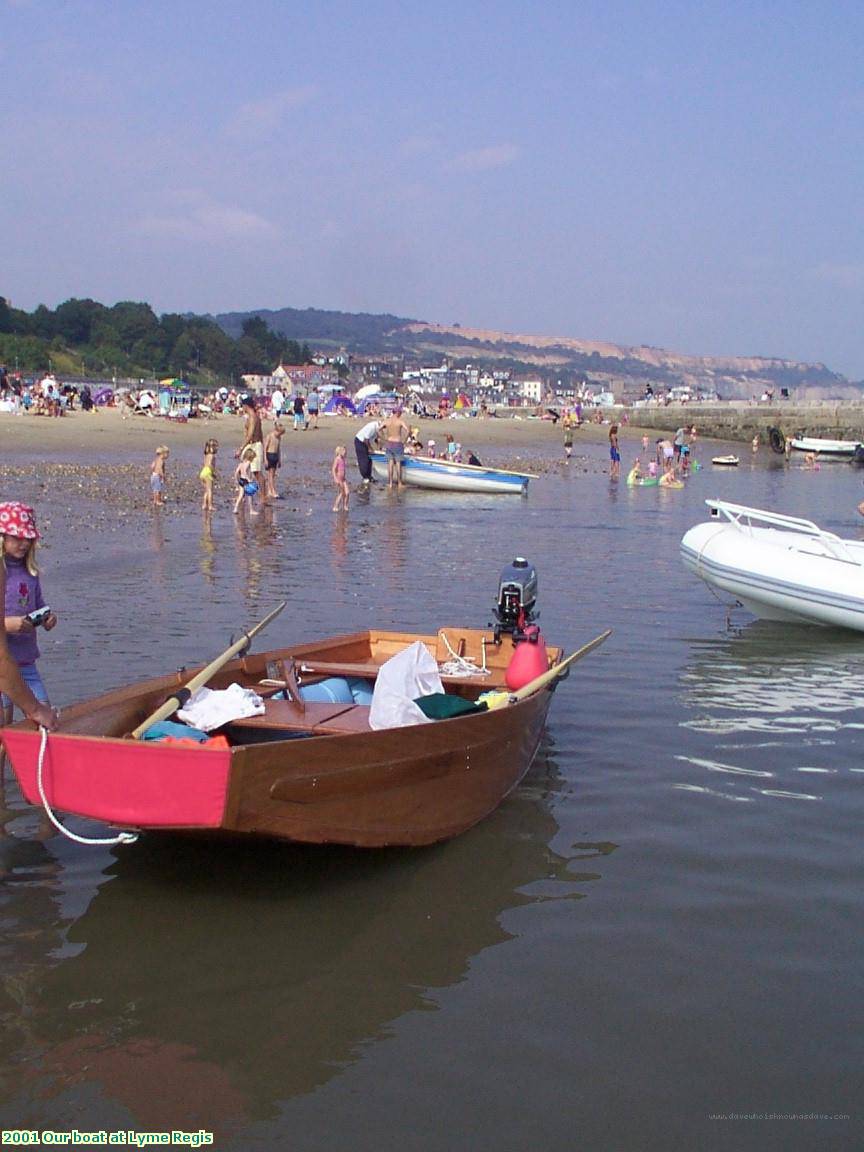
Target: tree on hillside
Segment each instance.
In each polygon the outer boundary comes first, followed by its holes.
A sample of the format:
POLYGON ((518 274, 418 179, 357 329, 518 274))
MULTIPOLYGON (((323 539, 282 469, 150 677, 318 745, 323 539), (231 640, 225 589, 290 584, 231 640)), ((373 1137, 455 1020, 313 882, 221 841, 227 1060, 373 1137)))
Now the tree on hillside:
POLYGON ((38 337, 45 340, 51 340, 56 332, 54 313, 43 304, 39 304, 30 318, 29 332, 38 337))
POLYGON ((90 299, 76 299, 72 298, 59 305, 55 311, 55 333, 70 344, 77 345, 89 343, 91 339, 92 328, 97 317, 105 312, 104 306, 90 299))
POLYGON ((158 329, 159 321, 149 304, 125 301, 116 304, 106 311, 105 320, 112 330, 120 346, 129 354, 135 342, 143 339, 158 329))
POLYGON ((214 322, 200 320, 194 323, 189 329, 197 348, 201 368, 223 377, 230 377, 232 369, 232 358, 234 343, 214 322))

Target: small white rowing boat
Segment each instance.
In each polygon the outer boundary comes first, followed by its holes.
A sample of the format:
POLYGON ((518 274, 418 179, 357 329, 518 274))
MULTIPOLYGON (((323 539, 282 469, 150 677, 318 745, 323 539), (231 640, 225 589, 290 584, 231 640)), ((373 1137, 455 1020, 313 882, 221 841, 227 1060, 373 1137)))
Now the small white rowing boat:
POLYGON ((739 457, 730 454, 713 457, 711 461, 713 465, 735 467, 739 465, 739 457))
POLYGON ((815 437, 792 438, 791 445, 793 450, 816 453, 825 456, 839 456, 850 457, 854 455, 861 442, 857 441, 824 439, 815 437))
POLYGON ((845 539, 824 531, 811 521, 717 500, 707 500, 711 513, 710 521, 696 525, 683 536, 680 548, 685 566, 712 587, 733 595, 744 607, 763 619, 834 626, 864 631, 864 543, 845 539))
MULTIPOLYGON (((410 486, 456 492, 527 494, 529 480, 536 477, 530 474, 474 465, 451 463, 444 459, 406 455, 403 459, 403 483, 410 486)), ((372 452, 371 457, 373 472, 378 480, 388 481, 388 463, 386 454, 382 452, 372 452)))

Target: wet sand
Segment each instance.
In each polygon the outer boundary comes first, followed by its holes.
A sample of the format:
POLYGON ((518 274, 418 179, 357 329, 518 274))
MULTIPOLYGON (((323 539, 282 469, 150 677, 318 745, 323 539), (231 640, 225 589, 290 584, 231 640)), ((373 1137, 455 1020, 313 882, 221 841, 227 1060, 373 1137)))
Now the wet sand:
MULTIPOLYGON (((223 415, 180 422, 158 417, 122 417, 117 409, 96 409, 90 413, 75 411, 60 418, 0 413, 0 491, 4 497, 40 502, 43 497, 59 499, 66 507, 79 498, 104 510, 140 510, 150 506, 149 469, 157 445, 169 446, 167 511, 189 510, 201 502, 201 485, 198 479, 205 441, 214 436, 220 443, 214 503, 217 511, 230 510, 234 495, 232 479, 236 451, 243 439, 243 416, 223 415)), ((453 418, 444 421, 409 419, 424 444, 433 439, 440 448, 450 432, 464 449, 472 448, 485 464, 544 475, 566 467, 594 472, 606 470, 608 461, 598 448, 608 442, 608 425, 586 423, 574 432, 573 459, 565 465, 562 424, 525 417, 453 418), (594 447, 585 454, 579 447, 594 447)), ((357 481, 352 440, 364 422, 363 418, 321 417, 318 428, 295 432, 286 418, 279 483, 288 501, 321 500, 332 493, 329 469, 334 447, 343 443, 348 448, 349 482, 357 481)), ((627 460, 627 439, 638 440, 641 430, 621 428, 622 452, 627 460)), ((265 436, 273 421, 264 419, 265 436)))

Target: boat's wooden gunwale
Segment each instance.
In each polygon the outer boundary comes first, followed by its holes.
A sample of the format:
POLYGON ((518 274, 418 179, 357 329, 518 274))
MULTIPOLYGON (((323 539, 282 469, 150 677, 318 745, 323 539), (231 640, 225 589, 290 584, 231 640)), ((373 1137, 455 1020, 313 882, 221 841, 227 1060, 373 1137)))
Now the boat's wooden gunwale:
MULTIPOLYGON (((501 687, 512 648, 507 640, 495 646, 490 631, 483 629, 461 629, 453 627, 434 634, 419 634, 373 630, 336 637, 322 642, 302 644, 243 656, 231 661, 215 675, 210 685, 217 689, 235 681, 256 689, 271 665, 293 661, 296 668, 309 670, 307 676, 359 676, 374 680, 382 662, 418 639, 425 644, 433 658, 444 660, 448 654, 441 638, 442 632, 458 647, 465 644, 479 662, 482 640, 486 641, 485 658, 489 675, 441 677, 447 688, 473 697, 477 692, 501 687)), ((200 670, 202 665, 179 669, 175 672, 111 690, 97 697, 64 707, 57 732, 86 738, 122 741, 142 717, 170 693, 200 670), (89 730, 88 720, 105 728, 102 733, 89 730)), ((548 653, 550 667, 561 660, 563 650, 550 645, 548 653)), ((17 726, 35 728, 31 721, 20 720, 17 726)))
MULTIPOLYGON (((51 771, 62 770, 63 756, 77 764, 75 780, 92 781, 89 794, 107 799, 90 810, 76 806, 74 797, 59 809, 117 824, 159 830, 189 826, 314 843, 335 842, 365 847, 430 844, 464 831, 495 809, 525 774, 537 752, 551 695, 549 686, 503 708, 406 728, 377 731, 368 728, 368 707, 313 705, 293 708, 291 702, 267 700, 265 718, 248 721, 249 728, 271 726, 276 739, 260 743, 236 743, 230 749, 205 751, 132 741, 127 735, 161 700, 196 673, 194 667, 117 689, 64 709, 59 731, 48 740, 51 771), (188 775, 202 781, 196 803, 205 813, 200 824, 162 818, 162 791, 180 788, 188 775), (124 799, 138 792, 142 775, 147 777, 147 801, 138 820, 115 814, 128 811, 124 799), (221 793, 209 788, 205 763, 219 773, 221 793), (121 778, 125 790, 112 804, 121 778)), ((312 675, 353 674, 360 664, 373 678, 386 658, 419 639, 439 661, 446 650, 440 631, 432 635, 377 631, 349 635, 237 657, 210 681, 216 689, 236 681, 253 688, 280 662, 319 667, 312 675)), ((445 628, 450 644, 474 657, 485 641, 490 677, 447 678, 449 689, 472 699, 487 688, 501 687, 512 647, 508 640, 493 646, 489 630, 445 628)), ((15 749, 32 777, 40 739, 32 724, 19 722, 15 749)), ((561 660, 561 649, 549 648, 550 666, 561 660)), ((233 736, 243 735, 240 722, 233 736)), ((63 777, 52 777, 52 789, 63 777)))

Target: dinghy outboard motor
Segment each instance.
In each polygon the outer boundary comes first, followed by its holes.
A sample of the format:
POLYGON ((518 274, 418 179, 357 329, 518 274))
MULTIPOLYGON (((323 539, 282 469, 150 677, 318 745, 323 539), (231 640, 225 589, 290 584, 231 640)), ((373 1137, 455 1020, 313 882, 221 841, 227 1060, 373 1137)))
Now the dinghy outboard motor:
POLYGON ((536 610, 538 581, 536 569, 525 558, 517 557, 501 574, 495 613, 498 622, 494 625, 496 645, 501 642, 501 632, 511 633, 513 652, 505 674, 505 683, 512 692, 531 682, 548 669, 548 657, 543 637, 533 619, 539 614, 536 610))
POLYGON ((519 633, 531 622, 535 615, 538 587, 538 579, 535 567, 524 558, 516 557, 511 564, 504 568, 500 576, 498 595, 494 610, 496 619, 495 630, 495 639, 498 643, 502 632, 519 633))

